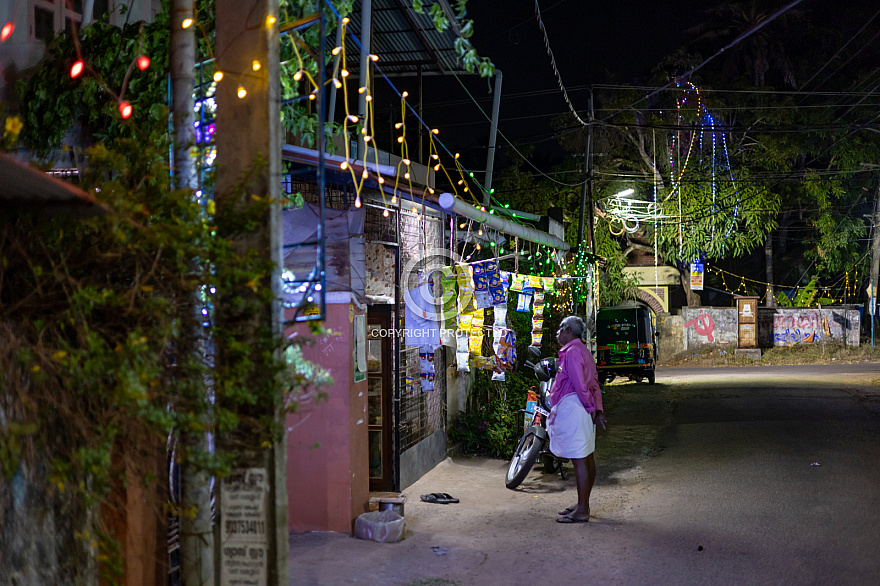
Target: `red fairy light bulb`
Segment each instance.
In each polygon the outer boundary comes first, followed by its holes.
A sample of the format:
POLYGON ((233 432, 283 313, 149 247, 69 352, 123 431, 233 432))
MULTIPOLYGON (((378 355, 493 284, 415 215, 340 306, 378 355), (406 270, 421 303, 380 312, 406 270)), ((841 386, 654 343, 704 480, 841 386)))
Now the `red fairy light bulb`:
POLYGON ((142 71, 148 68, 151 62, 150 58, 144 54, 137 59, 137 64, 138 68, 142 71))
POLYGON ((15 27, 12 22, 7 22, 0 30, 0 41, 5 41, 10 37, 13 32, 15 27))
POLYGON ((133 110, 132 105, 125 101, 121 101, 119 105, 119 111, 123 119, 128 119, 131 115, 133 110))
POLYGON ((82 60, 78 60, 73 63, 70 69, 70 77, 74 79, 81 75, 84 69, 84 63, 82 60))

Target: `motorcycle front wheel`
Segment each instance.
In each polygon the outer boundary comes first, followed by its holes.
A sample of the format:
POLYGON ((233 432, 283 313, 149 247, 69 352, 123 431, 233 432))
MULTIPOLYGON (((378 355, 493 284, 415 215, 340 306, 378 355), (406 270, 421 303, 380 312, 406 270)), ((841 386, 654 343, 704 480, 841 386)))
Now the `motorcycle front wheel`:
POLYGON ((541 449, 543 441, 534 434, 530 433, 522 438, 519 443, 510 463, 506 478, 506 487, 509 489, 514 489, 525 479, 537 459, 541 449))

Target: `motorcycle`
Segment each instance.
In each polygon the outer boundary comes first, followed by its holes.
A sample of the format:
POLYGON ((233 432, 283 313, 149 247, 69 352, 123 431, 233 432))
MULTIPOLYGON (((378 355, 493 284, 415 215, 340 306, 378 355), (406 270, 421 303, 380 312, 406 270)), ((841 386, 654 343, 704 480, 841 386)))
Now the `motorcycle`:
POLYGON ((562 464, 566 459, 557 458, 549 451, 549 438, 546 427, 546 420, 550 415, 550 392, 554 384, 558 366, 557 358, 540 359, 540 349, 534 346, 529 346, 528 351, 530 359, 538 362, 525 361, 525 365, 533 370, 539 382, 539 388, 532 387, 529 392, 526 408, 517 411, 524 414, 524 432, 512 458, 506 476, 506 487, 513 490, 525 479, 540 455, 546 472, 554 473, 559 471, 564 481, 565 474, 562 464))

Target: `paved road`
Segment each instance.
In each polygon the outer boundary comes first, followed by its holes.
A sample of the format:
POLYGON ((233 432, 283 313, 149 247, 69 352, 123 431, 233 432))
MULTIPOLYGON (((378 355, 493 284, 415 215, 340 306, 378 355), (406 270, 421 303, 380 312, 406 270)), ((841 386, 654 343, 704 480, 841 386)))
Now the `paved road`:
POLYGON ((517 492, 502 486, 506 463, 482 458, 449 458, 406 491, 408 538, 398 544, 380 544, 332 534, 291 536, 291 584, 532 584, 545 581, 552 584, 880 584, 880 365, 850 365, 659 370, 656 385, 612 384, 605 391, 611 427, 597 441, 599 476, 592 498, 593 519, 586 525, 563 526, 554 522, 555 511, 575 501, 573 480, 534 471, 517 492), (446 491, 462 499, 456 506, 418 503, 419 493, 446 491))

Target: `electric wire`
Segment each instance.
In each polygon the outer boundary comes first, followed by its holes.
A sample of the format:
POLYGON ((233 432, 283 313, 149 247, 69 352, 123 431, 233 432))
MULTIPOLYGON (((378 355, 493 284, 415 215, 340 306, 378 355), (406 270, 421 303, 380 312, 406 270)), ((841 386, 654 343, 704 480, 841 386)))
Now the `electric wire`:
POLYGON ((600 122, 604 122, 620 113, 628 110, 640 103, 649 99, 661 91, 669 87, 681 79, 687 79, 695 72, 716 58, 724 52, 750 36, 804 0, 795 0, 783 7, 767 18, 754 26, 723 47, 717 52, 698 65, 689 70, 648 95, 643 97, 629 105, 603 118, 600 122))
POLYGON ((588 123, 581 119, 576 110, 571 102, 558 69, 555 58, 551 49, 548 35, 544 24, 541 18, 541 14, 538 0, 535 0, 535 9, 536 17, 539 27, 543 34, 545 47, 550 58, 552 68, 556 77, 559 87, 570 110, 575 117, 584 127, 588 123))

